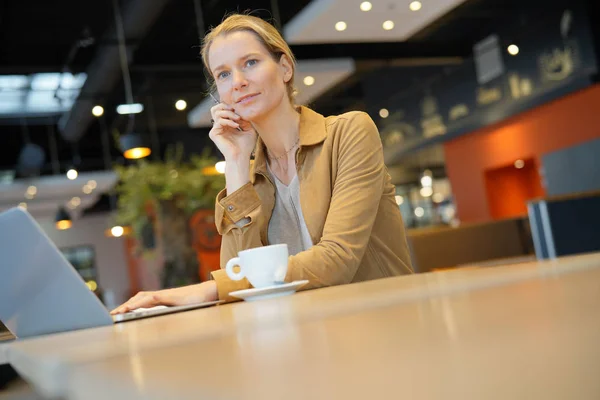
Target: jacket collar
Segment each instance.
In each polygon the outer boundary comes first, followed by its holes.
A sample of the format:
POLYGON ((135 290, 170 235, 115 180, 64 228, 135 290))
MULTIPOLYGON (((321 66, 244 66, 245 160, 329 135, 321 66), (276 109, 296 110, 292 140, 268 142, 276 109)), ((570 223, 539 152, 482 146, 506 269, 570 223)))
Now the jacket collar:
MULTIPOLYGON (((324 116, 304 106, 300 106, 300 124, 299 129, 300 149, 303 147, 316 145, 322 143, 326 138, 327 134, 325 120, 324 116)), ((251 182, 254 183, 256 174, 261 173, 266 174, 266 150, 263 142, 258 136, 255 150, 255 154, 253 171, 251 174, 251 182)))

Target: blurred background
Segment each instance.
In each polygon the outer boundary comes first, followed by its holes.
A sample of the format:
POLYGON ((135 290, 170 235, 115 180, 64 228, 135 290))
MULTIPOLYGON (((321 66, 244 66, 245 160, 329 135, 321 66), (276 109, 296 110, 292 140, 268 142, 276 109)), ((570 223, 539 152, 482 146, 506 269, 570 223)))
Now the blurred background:
MULTIPOLYGON (((297 58, 298 101, 327 116, 357 109, 368 112, 380 129, 386 163, 397 192, 396 200, 409 232, 409 243, 418 273, 489 261, 543 257, 541 235, 532 227, 532 208, 537 200, 600 190, 600 90, 597 71, 600 42, 598 3, 592 0, 371 0, 178 0, 30 1, 0 0, 0 211, 17 206, 27 209, 107 306, 112 307, 136 292, 206 280, 211 270, 218 268, 220 239, 214 227, 214 196, 224 184, 220 155, 208 137, 211 104, 199 54, 200 38, 228 12, 254 10, 253 14, 271 21, 281 30, 297 58)), ((592 220, 599 210, 594 205, 578 216, 592 220)))

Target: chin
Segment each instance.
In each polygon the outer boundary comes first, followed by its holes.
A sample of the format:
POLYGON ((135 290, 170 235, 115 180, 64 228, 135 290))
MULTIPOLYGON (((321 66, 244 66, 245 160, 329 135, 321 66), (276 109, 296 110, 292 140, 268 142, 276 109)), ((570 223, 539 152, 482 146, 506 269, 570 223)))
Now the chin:
POLYGON ((263 106, 259 105, 253 105, 245 106, 244 107, 236 108, 235 111, 241 117, 245 120, 251 122, 260 119, 270 111, 263 106))

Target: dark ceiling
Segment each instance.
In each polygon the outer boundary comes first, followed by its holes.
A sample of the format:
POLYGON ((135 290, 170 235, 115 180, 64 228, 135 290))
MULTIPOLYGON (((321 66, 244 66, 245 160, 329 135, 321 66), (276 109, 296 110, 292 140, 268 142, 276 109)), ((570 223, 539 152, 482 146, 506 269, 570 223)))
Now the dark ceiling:
MULTIPOLYGON (((135 98, 146 105, 146 111, 136 117, 136 129, 156 131, 161 152, 171 143, 184 142, 189 153, 210 145, 206 129, 190 129, 187 125, 185 112, 178 112, 173 105, 178 98, 185 98, 190 108, 202 100, 206 86, 199 57, 199 32, 219 23, 227 12, 255 10, 255 15, 265 18, 277 17, 282 26, 307 5, 310 0, 120 0, 126 24, 126 7, 138 4, 145 9, 164 3, 143 33, 126 37, 131 50, 130 68, 135 98), (195 2, 201 5, 201 17, 195 10, 195 2)), ((399 91, 442 67, 427 65, 407 67, 401 65, 415 59, 442 57, 468 57, 475 42, 507 24, 527 26, 529 11, 547 9, 565 1, 470 0, 403 43, 374 43, 292 46, 297 59, 332 57, 354 57, 357 62, 357 72, 344 82, 314 102, 311 107, 324 114, 338 113, 350 109, 365 109, 369 98, 390 96, 390 91, 399 91)), ((54 1, 0 0, 0 75, 68 71, 87 72, 100 52, 117 47, 112 0, 90 1, 72 0, 54 1)), ((74 125, 82 131, 77 141, 69 142, 60 135, 56 118, 0 118, 2 141, 0 148, 0 170, 10 170, 15 167, 20 149, 27 140, 45 148, 48 162, 41 174, 52 174, 58 166, 63 173, 71 164, 76 153, 81 160, 80 171, 88 171, 106 168, 102 157, 101 126, 95 118, 76 120, 74 125), (53 171, 51 162, 51 137, 55 137, 59 162, 53 171)), ((123 81, 120 74, 114 84, 101 85, 94 91, 82 93, 81 98, 104 105, 106 112, 104 118, 110 128, 123 129, 125 118, 110 111, 125 100, 123 81)), ((118 149, 111 145, 111 161, 121 158, 118 149)))

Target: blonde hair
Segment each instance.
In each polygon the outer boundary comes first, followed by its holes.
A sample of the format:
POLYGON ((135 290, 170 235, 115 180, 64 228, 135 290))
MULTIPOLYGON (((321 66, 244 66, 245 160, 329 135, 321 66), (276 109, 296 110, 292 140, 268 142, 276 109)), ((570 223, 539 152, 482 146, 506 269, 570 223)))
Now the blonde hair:
POLYGON ((289 46, 277 29, 271 24, 260 18, 249 15, 241 14, 232 14, 227 17, 217 26, 213 28, 204 37, 201 50, 201 54, 211 92, 215 90, 216 86, 214 79, 211 72, 208 57, 210 47, 216 38, 220 36, 224 36, 235 32, 244 31, 253 33, 262 44, 269 52, 275 61, 279 62, 282 55, 287 56, 292 65, 292 75, 290 80, 286 83, 288 98, 293 105, 296 92, 294 85, 294 80, 296 65, 296 60, 289 46))

